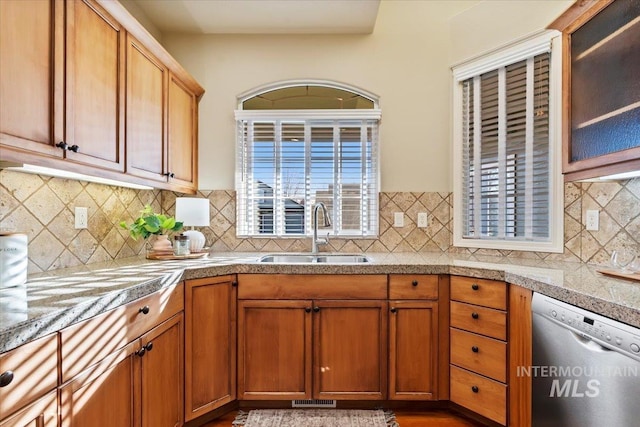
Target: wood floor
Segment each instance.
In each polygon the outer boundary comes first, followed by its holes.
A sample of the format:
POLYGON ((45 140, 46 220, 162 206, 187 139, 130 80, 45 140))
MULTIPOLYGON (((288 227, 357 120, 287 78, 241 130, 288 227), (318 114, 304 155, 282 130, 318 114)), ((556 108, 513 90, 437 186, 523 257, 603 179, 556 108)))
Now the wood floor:
MULTIPOLYGON (((428 412, 411 412, 395 411, 397 421, 401 427, 479 427, 483 425, 460 415, 446 410, 433 410, 428 412)), ((236 414, 235 411, 203 426, 204 427, 229 427, 234 419, 236 414)))

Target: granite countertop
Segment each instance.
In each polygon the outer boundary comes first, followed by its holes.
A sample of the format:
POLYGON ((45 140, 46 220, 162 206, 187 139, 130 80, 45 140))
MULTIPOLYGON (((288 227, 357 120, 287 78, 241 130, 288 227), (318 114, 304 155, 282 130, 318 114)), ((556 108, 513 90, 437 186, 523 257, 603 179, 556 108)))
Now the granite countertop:
POLYGON ((152 261, 137 257, 105 263, 99 263, 30 275, 27 285, 0 290, 0 353, 14 348, 29 341, 60 330, 68 326, 177 283, 182 280, 239 273, 328 274, 449 274, 507 281, 640 328, 640 283, 607 277, 597 272, 597 266, 567 262, 554 262, 504 257, 432 253, 401 253, 395 254, 367 253, 372 262, 360 264, 265 264, 257 263, 258 253, 215 253, 204 259, 176 261, 152 261))

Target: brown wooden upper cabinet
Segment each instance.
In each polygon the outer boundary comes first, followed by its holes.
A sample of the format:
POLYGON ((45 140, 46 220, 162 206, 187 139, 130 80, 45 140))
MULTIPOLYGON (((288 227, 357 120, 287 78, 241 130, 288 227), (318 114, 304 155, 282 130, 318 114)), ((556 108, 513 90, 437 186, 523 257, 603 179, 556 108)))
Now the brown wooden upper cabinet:
POLYGON ((197 102, 205 91, 128 12, 119 2, 103 0, 37 0, 26 2, 19 0, 2 0, 0 4, 0 160, 49 167, 189 193, 195 192, 197 185, 197 102))
POLYGON ((66 71, 65 76, 66 104, 65 109, 66 123, 64 143, 67 144, 66 155, 67 159, 105 169, 124 171, 124 77, 125 32, 120 24, 93 0, 66 1, 66 71))
POLYGON ((566 181, 570 181, 640 170, 640 86, 637 79, 640 74, 640 19, 640 3, 636 0, 594 0, 577 2, 549 27, 563 31, 563 85, 564 89, 563 102, 563 171, 566 181))
POLYGON ((127 41, 127 129, 126 137, 127 145, 127 173, 143 178, 158 181, 166 181, 164 174, 167 168, 166 155, 167 135, 166 128, 167 118, 166 99, 168 76, 169 72, 166 66, 133 37, 129 35, 127 41))
POLYGON ((47 159, 63 158, 64 151, 54 145, 63 139, 63 93, 64 47, 63 32, 59 30, 64 24, 64 1, 38 0, 27 2, 16 0, 0 1, 0 160, 17 161, 38 159, 45 163, 47 159))

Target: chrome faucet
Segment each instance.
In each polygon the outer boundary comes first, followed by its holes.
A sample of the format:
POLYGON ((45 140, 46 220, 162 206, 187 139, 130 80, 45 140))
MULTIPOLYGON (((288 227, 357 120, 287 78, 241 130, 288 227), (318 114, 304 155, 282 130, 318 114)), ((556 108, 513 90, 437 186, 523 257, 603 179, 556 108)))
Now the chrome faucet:
POLYGON ((329 241, 329 232, 326 238, 318 238, 318 210, 322 208, 323 218, 323 227, 331 227, 331 220, 325 204, 321 202, 317 202, 314 206, 312 212, 313 231, 312 244, 312 254, 318 254, 318 246, 327 244, 329 241))

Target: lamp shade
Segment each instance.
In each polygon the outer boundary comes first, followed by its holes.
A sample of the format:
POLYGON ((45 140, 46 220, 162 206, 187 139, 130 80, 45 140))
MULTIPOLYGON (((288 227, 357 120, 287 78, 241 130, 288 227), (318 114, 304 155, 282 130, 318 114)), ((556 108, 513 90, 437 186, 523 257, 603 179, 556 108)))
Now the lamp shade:
MULTIPOLYGON (((184 226, 208 226, 210 222, 209 217, 210 208, 208 199, 200 198, 176 198, 176 209, 175 216, 177 221, 182 221, 184 226)), ((193 253, 202 251, 205 244, 205 236, 200 232, 194 229, 183 232, 189 239, 190 245, 190 251, 193 253)))
POLYGON ((183 198, 176 198, 175 216, 177 221, 182 221, 184 226, 208 226, 210 222, 209 216, 210 212, 209 205, 209 199, 201 198, 181 197, 183 198))

